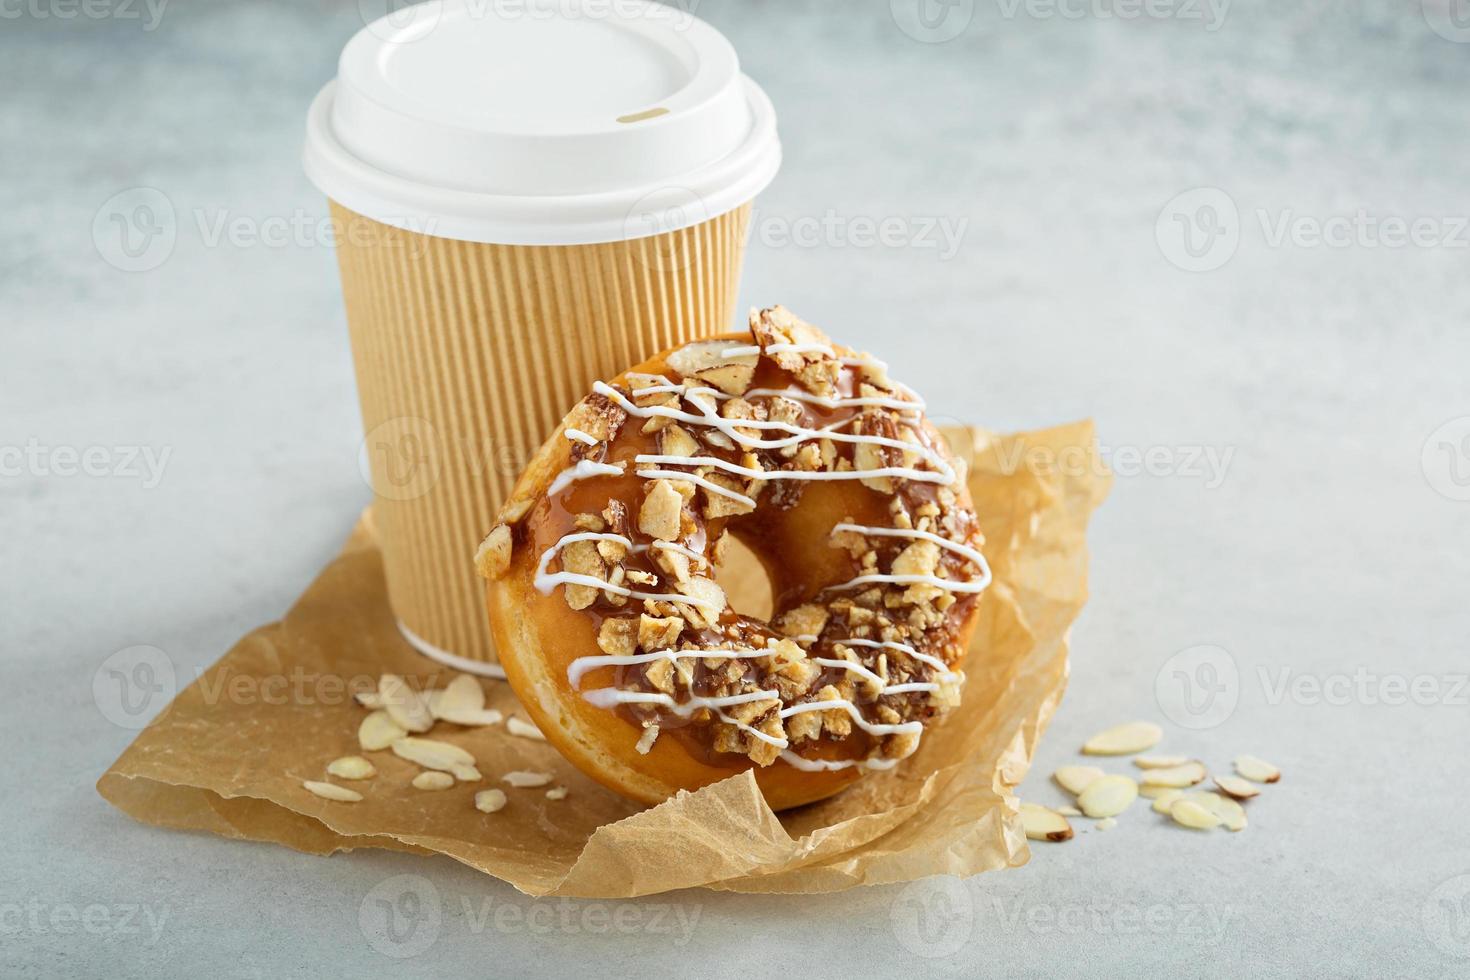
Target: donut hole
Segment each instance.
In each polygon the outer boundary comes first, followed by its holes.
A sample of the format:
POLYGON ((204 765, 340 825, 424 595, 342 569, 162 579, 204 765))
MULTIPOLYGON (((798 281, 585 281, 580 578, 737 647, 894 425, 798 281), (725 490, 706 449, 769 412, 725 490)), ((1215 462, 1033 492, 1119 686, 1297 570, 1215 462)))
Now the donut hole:
POLYGON ((732 533, 724 546, 723 563, 715 568, 715 580, 725 592, 727 601, 738 615, 765 622, 771 618, 774 608, 774 585, 765 567, 753 549, 732 533))

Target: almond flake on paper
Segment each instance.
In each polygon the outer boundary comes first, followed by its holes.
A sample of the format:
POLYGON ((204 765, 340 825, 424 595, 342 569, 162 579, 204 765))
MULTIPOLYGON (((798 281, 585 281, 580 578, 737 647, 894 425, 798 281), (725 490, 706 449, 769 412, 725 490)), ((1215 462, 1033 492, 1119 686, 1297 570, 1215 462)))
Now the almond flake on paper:
POLYGON ((360 802, 363 798, 360 794, 350 789, 325 782, 307 780, 302 783, 303 787, 313 794, 324 799, 341 802, 360 802))

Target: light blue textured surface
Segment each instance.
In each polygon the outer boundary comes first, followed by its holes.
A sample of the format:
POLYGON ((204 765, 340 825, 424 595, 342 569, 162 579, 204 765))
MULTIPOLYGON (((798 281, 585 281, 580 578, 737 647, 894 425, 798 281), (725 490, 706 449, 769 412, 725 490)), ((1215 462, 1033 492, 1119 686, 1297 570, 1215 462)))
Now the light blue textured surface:
MULTIPOLYGON (((692 892, 636 903, 535 903, 452 862, 366 852, 331 860, 138 826, 99 800, 91 784, 132 737, 98 712, 91 678, 110 653, 139 643, 161 647, 190 678, 247 630, 278 615, 332 554, 368 496, 355 466, 360 430, 333 255, 318 242, 210 244, 222 217, 255 228, 324 211, 297 165, 304 110, 359 20, 354 3, 198 2, 97 19, 39 0, 0 20, 0 215, 0 447, 41 446, 46 459, 0 477, 0 640, 6 676, 6 862, 0 893, 0 964, 19 976, 550 975, 635 972, 646 977, 895 975, 1465 976, 1470 969, 1470 852, 1463 827, 1470 711, 1463 688, 1470 623, 1469 443, 1442 423, 1470 415, 1467 136, 1470 46, 1449 40, 1439 0, 1235 2, 1223 16, 1104 17, 1129 1, 1049 4, 986 0, 929 9, 948 43, 921 43, 896 26, 912 3, 703 2, 696 11, 726 31, 780 110, 787 162, 759 207, 742 300, 784 303, 855 345, 879 352, 943 414, 1006 430, 1093 416, 1110 450, 1155 451, 1153 472, 1121 477, 1094 527, 1093 600, 1075 631, 1072 685, 1025 789, 1040 802, 1064 802, 1046 777, 1092 731, 1136 716, 1166 720, 1179 652, 1206 643, 1235 711, 1205 730, 1168 723, 1165 746, 1221 767, 1243 750, 1276 760, 1287 776, 1253 804, 1247 833, 1186 834, 1136 805, 1113 831, 1043 848, 1020 871, 825 897, 759 898, 692 892), (156 187, 178 215, 172 255, 148 273, 119 272, 105 214, 97 246, 93 218, 114 193, 156 187), (1235 254, 1212 272, 1185 272, 1166 203, 1196 187, 1222 190, 1238 213, 1235 254), (1298 230, 1358 213, 1413 221, 1437 244, 1271 242, 1283 220, 1298 230), (47 475, 59 446, 168 449, 162 479, 47 475), (358 924, 404 873, 441 914, 395 946, 358 924), (920 233, 930 217, 959 237, 955 247, 861 247, 862 220, 888 220, 897 238, 920 233), (1431 692, 1430 704, 1386 704, 1398 682, 1431 692), (1195 472, 1194 453, 1225 468, 1195 472)), ((1197 243, 1218 211, 1189 210, 1197 243)))

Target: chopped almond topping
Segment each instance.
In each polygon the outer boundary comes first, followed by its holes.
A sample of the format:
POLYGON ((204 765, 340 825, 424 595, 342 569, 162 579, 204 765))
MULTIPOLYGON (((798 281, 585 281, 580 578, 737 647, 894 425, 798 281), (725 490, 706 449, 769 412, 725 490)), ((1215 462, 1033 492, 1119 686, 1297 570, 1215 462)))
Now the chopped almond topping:
POLYGON ((676 643, 685 623, 680 617, 655 618, 645 614, 640 617, 638 629, 638 643, 647 653, 671 647, 676 643))
POLYGON ((674 481, 656 478, 648 488, 639 515, 639 530, 657 540, 674 541, 679 537, 684 498, 676 487, 674 481))
POLYGON ((614 656, 625 656, 633 654, 637 648, 639 631, 639 620, 628 618, 608 618, 603 621, 599 630, 598 646, 604 653, 614 656))
POLYGON ((819 636, 830 618, 830 614, 827 608, 817 603, 807 603, 787 611, 777 621, 777 628, 787 636, 819 636))
MULTIPOLYGON (((606 580, 606 567, 596 548, 596 542, 584 540, 565 545, 561 553, 563 568, 570 573, 606 580)), ((568 583, 565 588, 568 605, 575 610, 587 608, 596 600, 600 590, 586 584, 568 583)))
POLYGON ((481 576, 488 579, 499 579, 509 567, 512 555, 513 545, 512 535, 509 527, 504 524, 497 524, 482 542, 475 556, 475 565, 481 576))

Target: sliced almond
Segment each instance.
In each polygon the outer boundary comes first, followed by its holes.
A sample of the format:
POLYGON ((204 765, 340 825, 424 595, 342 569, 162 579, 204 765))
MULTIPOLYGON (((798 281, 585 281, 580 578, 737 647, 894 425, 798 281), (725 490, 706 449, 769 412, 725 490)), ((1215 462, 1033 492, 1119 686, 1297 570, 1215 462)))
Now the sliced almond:
POLYGON ((371 710, 375 710, 383 707, 381 700, 376 690, 372 691, 359 691, 354 693, 354 700, 361 706, 371 710))
POLYGON ((553 776, 549 773, 522 771, 513 771, 502 775, 502 781, 515 788, 537 788, 545 786, 551 782, 553 776))
POLYGON ((1196 803, 1220 818, 1220 823, 1225 824, 1227 830, 1245 830, 1245 807, 1229 798, 1205 789, 1198 789, 1191 793, 1185 793, 1184 798, 1196 803))
POLYGON ((1236 776, 1228 776, 1215 775, 1213 780, 1217 787, 1226 795, 1236 800, 1249 799, 1259 795, 1260 791, 1254 783, 1236 776))
POLYGON ((495 709, 484 709, 469 711, 457 711, 447 712, 440 709, 437 713, 441 720, 467 727, 486 727, 500 724, 504 719, 503 713, 495 709))
POLYGON ((1059 842, 1071 839, 1074 835, 1069 822, 1058 812, 1038 805, 1023 803, 1019 809, 1026 835, 1029 839, 1059 842))
POLYGON ((1173 803, 1184 795, 1184 790, 1175 788, 1156 788, 1157 792, 1152 805, 1154 812, 1168 814, 1173 803))
POLYGON ((1072 817, 1083 816, 1082 811, 1074 806, 1067 805, 1055 808, 1057 812, 1067 817, 1072 817))
POLYGON ((438 771, 428 771, 417 774, 411 782, 414 787, 421 790, 436 791, 451 788, 455 783, 454 777, 447 773, 438 771))
POLYGON ((387 748, 395 741, 406 736, 406 731, 394 722, 386 710, 378 709, 366 716, 360 724, 358 732, 359 744, 364 751, 379 751, 387 748))
POLYGON ((434 693, 429 702, 430 709, 434 717, 443 720, 452 720, 451 715, 481 712, 484 708, 484 692, 477 680, 468 674, 461 674, 456 677, 443 689, 434 693))
POLYGON ((1170 792, 1174 788, 1149 784, 1140 784, 1139 791, 1141 797, 1152 799, 1156 799, 1170 792))
POLYGON ((506 727, 510 735, 536 740, 545 741, 545 737, 537 726, 516 716, 512 716, 507 720, 506 727))
POLYGON ((646 755, 652 748, 660 733, 660 727, 657 725, 652 725, 643 730, 635 746, 636 751, 640 754, 646 755))
POLYGON ((451 775, 457 780, 461 782, 479 782, 483 777, 479 770, 474 765, 459 765, 450 770, 451 775))
POLYGON ((1256 757, 1248 755, 1241 755, 1234 760, 1234 766, 1237 774, 1253 782, 1269 784, 1279 781, 1281 774, 1279 769, 1270 763, 1256 757))
POLYGON ((1173 768, 1184 764, 1190 761, 1189 757, 1180 755, 1142 755, 1133 759, 1133 763, 1140 768, 1145 769, 1173 768))
POLYGON ((395 755, 426 768, 451 773, 457 768, 469 767, 474 769, 475 759, 470 753, 449 743, 435 740, 410 737, 405 737, 394 741, 390 746, 395 755))
POLYGON ((1203 781, 1208 774, 1203 764, 1196 762, 1189 762, 1182 765, 1169 768, 1147 770, 1143 773, 1141 781, 1144 785, 1174 788, 1181 788, 1195 785, 1203 781))
POLYGON ((433 726, 434 718, 425 699, 396 674, 385 674, 379 680, 379 696, 384 708, 398 726, 409 732, 421 733, 429 731, 433 726))
POLYGON ((327 772, 331 775, 346 779, 357 780, 369 779, 376 775, 376 770, 372 763, 360 756, 345 756, 332 761, 327 767, 327 772))
POLYGON ((554 801, 559 801, 565 799, 568 795, 569 791, 567 787, 563 786, 559 786, 548 790, 545 794, 546 799, 554 801))
POLYGON ((360 802, 363 798, 360 794, 352 790, 330 783, 306 780, 302 782, 303 787, 315 795, 325 799, 342 802, 360 802))
POLYGON ((1247 822, 1245 811, 1241 805, 1234 800, 1209 791, 1193 791, 1183 797, 1209 810, 1219 817, 1226 828, 1232 831, 1239 831, 1245 829, 1247 822))
POLYGON ((480 791, 475 794, 474 800, 476 809, 485 813, 492 813, 497 812, 505 807, 507 803, 507 797, 503 790, 497 788, 480 791))
POLYGON ((1090 783, 1104 775, 1103 771, 1097 767, 1074 765, 1061 767, 1053 774, 1053 778, 1061 787, 1074 795, 1080 794, 1090 783))
POLYGON ((1170 809, 1170 815, 1175 822, 1190 829, 1208 830, 1219 826, 1223 821, 1217 813, 1193 799, 1181 798, 1174 801, 1170 809))
POLYGON ((1078 798, 1078 805, 1087 816, 1094 818, 1115 816, 1128 808, 1138 796, 1138 784, 1129 777, 1117 775, 1106 775, 1091 782, 1078 798))
POLYGON ((1082 748, 1083 754, 1096 755, 1129 755, 1147 750, 1158 744, 1164 734, 1158 725, 1149 722, 1137 721, 1114 727, 1094 736, 1086 742, 1082 748))
POLYGON ((1117 826, 1117 820, 1112 817, 1107 817, 1098 821, 1095 825, 1096 830, 1104 832, 1109 831, 1117 826))

